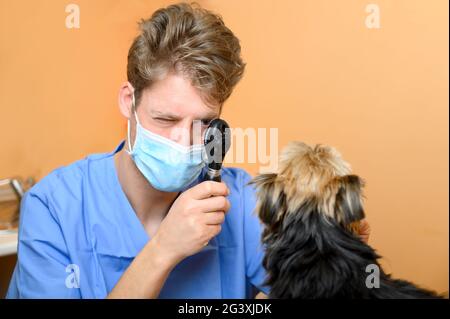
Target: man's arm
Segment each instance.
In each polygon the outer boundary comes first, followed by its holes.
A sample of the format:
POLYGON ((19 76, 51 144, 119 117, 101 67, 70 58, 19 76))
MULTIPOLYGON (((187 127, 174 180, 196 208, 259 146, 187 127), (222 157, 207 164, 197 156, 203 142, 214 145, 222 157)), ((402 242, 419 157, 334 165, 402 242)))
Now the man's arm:
POLYGON ((112 298, 157 298, 170 272, 181 260, 199 251, 215 236, 220 232, 225 213, 229 210, 230 204, 225 196, 229 194, 226 184, 208 181, 199 184, 181 194, 174 203, 161 224, 157 232, 133 261, 107 297, 112 298))
POLYGON ((11 280, 6 298, 81 298, 80 291, 77 287, 68 286, 66 282, 68 277, 67 267, 72 263, 69 257, 62 232, 58 222, 50 211, 45 196, 35 193, 31 190, 26 193, 21 203, 19 232, 18 255, 16 266, 11 280))
POLYGON ((120 298, 157 298, 170 272, 176 264, 175 262, 170 260, 161 249, 155 237, 153 240, 149 241, 143 249, 133 261, 122 276, 119 281, 107 297, 111 299, 120 298))

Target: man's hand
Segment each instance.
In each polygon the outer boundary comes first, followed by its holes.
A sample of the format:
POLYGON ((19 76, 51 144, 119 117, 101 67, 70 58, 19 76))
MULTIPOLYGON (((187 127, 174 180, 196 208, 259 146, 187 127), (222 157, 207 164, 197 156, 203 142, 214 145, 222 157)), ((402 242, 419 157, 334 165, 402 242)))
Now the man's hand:
POLYGON ((368 242, 371 230, 370 226, 366 219, 362 219, 360 222, 359 229, 359 235, 361 239, 364 243, 368 244, 368 242))
POLYGON ((173 204, 160 226, 153 239, 154 243, 159 247, 158 251, 165 256, 170 263, 177 264, 183 259, 201 250, 215 236, 221 231, 221 225, 225 218, 225 213, 230 209, 230 204, 226 197, 229 193, 229 190, 225 184, 211 181, 205 181, 182 193, 173 204))

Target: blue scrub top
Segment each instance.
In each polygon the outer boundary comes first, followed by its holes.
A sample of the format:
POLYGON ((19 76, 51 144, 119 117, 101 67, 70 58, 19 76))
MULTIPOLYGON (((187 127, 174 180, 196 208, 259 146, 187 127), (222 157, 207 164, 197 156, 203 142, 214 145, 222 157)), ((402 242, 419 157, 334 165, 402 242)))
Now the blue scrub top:
MULTIPOLYGON (((114 152, 89 156, 68 166, 57 169, 44 178, 25 194, 21 206, 19 232, 18 259, 6 298, 105 298, 135 257, 150 239, 143 226, 133 210, 120 185, 114 163, 114 154, 124 147, 123 141, 114 152)), ((263 251, 260 243, 261 225, 254 212, 255 196, 253 187, 246 185, 251 178, 244 170, 233 168, 223 168, 222 179, 230 189, 229 199, 231 207, 222 226, 222 231, 201 251, 185 259, 172 270, 161 291, 159 298, 253 298, 258 290, 268 294, 268 288, 264 286, 265 272, 262 266, 263 251)))

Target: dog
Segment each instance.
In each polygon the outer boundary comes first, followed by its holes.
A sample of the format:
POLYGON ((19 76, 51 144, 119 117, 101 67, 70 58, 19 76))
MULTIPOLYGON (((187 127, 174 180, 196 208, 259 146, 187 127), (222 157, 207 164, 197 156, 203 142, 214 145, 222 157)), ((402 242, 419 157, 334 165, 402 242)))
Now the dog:
POLYGON ((365 218, 362 190, 365 182, 358 176, 351 174, 350 166, 334 148, 321 145, 311 147, 301 142, 291 142, 281 153, 277 172, 258 175, 250 183, 256 187, 256 212, 263 225, 262 240, 265 252, 263 265, 267 273, 266 285, 270 287, 269 298, 281 299, 356 298, 371 299, 394 298, 441 298, 434 292, 420 288, 407 281, 394 279, 384 272, 378 261, 380 257, 375 250, 361 240, 358 234, 361 220, 365 218))

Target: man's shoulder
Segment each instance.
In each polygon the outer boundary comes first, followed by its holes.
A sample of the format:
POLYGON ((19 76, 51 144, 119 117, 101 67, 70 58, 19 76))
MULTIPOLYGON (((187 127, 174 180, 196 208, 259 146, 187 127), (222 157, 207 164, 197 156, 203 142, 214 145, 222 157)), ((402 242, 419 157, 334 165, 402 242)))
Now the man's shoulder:
POLYGON ((111 156, 111 153, 95 153, 87 156, 70 164, 58 167, 44 177, 31 188, 28 192, 29 193, 39 197, 47 198, 56 193, 64 192, 68 192, 68 191, 74 195, 81 186, 83 179, 89 172, 89 171, 98 167, 104 166, 105 161, 111 156))

